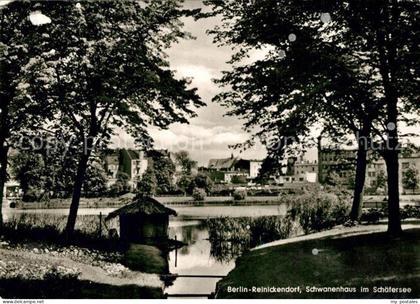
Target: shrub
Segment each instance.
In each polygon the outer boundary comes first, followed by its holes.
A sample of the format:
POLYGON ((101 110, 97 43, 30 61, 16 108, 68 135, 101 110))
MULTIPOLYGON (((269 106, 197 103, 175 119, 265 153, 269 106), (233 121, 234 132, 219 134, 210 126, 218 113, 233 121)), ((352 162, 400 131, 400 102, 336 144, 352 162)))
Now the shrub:
POLYGON ((205 189, 206 192, 209 193, 212 191, 214 184, 210 177, 204 174, 200 173, 195 177, 193 182, 195 186, 196 187, 200 188, 205 189))
POLYGON ((24 192, 22 199, 25 202, 33 202, 40 201, 44 193, 42 189, 35 187, 30 186, 26 192, 24 192))
POLYGON ((384 210, 375 208, 371 208, 367 210, 363 210, 362 214, 359 221, 371 223, 375 223, 379 222, 380 219, 385 217, 385 213, 384 210))
POLYGON ((192 195, 193 199, 196 201, 203 201, 205 199, 206 195, 206 193, 204 189, 200 188, 194 188, 192 195))
MULTIPOLYGON (((66 226, 67 219, 66 215, 47 214, 37 213, 23 213, 12 216, 8 221, 4 223, 4 232, 10 234, 23 236, 35 239, 53 239, 58 238, 63 232, 66 226)), ((77 232, 86 236, 97 236, 99 231, 99 219, 98 215, 78 215, 75 228, 77 232)), ((106 227, 102 226, 104 230, 103 234, 106 234, 106 227)))
POLYGON ((307 234, 313 231, 319 231, 332 228, 333 226, 345 223, 347 221, 351 205, 347 199, 340 199, 340 197, 332 193, 320 193, 305 194, 294 198, 294 202, 292 206, 288 211, 288 217, 293 221, 298 221, 305 233, 307 234))
MULTIPOLYGON (((387 218, 388 214, 387 206, 382 208, 371 208, 367 210, 363 210, 362 217, 361 215, 360 221, 365 222, 372 223, 376 223, 381 219, 387 218)), ((400 211, 401 219, 414 218, 420 218, 420 206, 406 205, 402 208, 400 208, 400 211)))
POLYGON ((401 209, 400 210, 402 219, 411 218, 420 218, 420 206, 406 205, 401 209))
POLYGON ((234 175, 231 179, 231 183, 236 184, 246 184, 247 182, 246 176, 240 175, 234 175))
POLYGON ((254 190, 248 191, 248 193, 247 194, 251 196, 279 196, 280 192, 279 191, 267 189, 268 190, 254 190))
POLYGON ((244 190, 236 190, 233 194, 234 201, 235 200, 245 200, 246 196, 247 196, 247 192, 244 190))

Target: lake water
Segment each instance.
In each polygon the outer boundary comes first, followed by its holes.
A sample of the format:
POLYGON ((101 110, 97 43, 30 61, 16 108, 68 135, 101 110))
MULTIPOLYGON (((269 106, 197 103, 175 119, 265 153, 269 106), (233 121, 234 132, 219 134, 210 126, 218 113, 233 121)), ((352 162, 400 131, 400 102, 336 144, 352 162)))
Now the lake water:
MULTIPOLYGON (((252 217, 278 215, 284 215, 287 209, 286 205, 264 205, 260 206, 180 206, 170 207, 177 211, 178 217, 171 217, 169 225, 169 236, 185 243, 189 244, 175 251, 171 251, 169 255, 169 265, 170 273, 181 275, 226 275, 234 268, 236 255, 225 254, 223 255, 212 253, 212 247, 208 239, 208 230, 205 223, 205 219, 223 216, 236 217, 252 217)), ((184 278, 180 277, 175 280, 172 285, 165 288, 165 293, 170 294, 209 294, 214 292, 216 284, 221 278, 184 278)), ((21 213, 68 214, 68 209, 48 209, 20 210, 5 208, 3 211, 6 221, 11 214, 21 213)), ((96 215, 100 213, 106 215, 116 209, 110 208, 92 209, 80 208, 78 214, 83 215, 96 215)))
MULTIPOLYGON (((208 230, 205 224, 205 219, 223 216, 238 217, 251 217, 277 215, 284 215, 286 212, 286 205, 273 206, 214 206, 192 207, 174 207, 179 216, 170 221, 169 234, 171 238, 175 238, 188 244, 176 252, 172 251, 169 256, 169 268, 171 273, 182 275, 227 275, 235 266, 235 255, 216 256, 212 251, 211 245, 208 239, 208 230)), ((184 278, 180 277, 175 280, 172 286, 166 287, 165 292, 170 295, 173 294, 209 294, 215 291, 216 284, 221 278, 184 278)))

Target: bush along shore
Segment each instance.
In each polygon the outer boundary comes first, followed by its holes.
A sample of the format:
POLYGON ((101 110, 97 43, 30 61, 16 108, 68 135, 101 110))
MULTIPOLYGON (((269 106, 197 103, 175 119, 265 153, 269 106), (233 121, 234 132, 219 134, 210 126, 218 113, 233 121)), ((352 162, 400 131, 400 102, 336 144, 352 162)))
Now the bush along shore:
POLYGON ((348 219, 348 215, 350 211, 350 205, 347 198, 328 193, 318 193, 314 194, 307 194, 294 197, 293 204, 289 204, 289 208, 285 216, 271 216, 252 218, 236 218, 224 217, 206 220, 209 228, 209 237, 211 241, 228 241, 238 243, 248 244, 252 247, 275 240, 292 237, 303 233, 307 234, 313 231, 319 231, 331 228, 337 225, 344 224, 348 219))
MULTIPOLYGON (((337 194, 318 192, 319 193, 295 196, 293 204, 290 205, 286 215, 282 216, 269 216, 253 218, 238 218, 224 217, 208 219, 206 221, 209 231, 209 238, 212 248, 212 255, 219 260, 227 260, 238 257, 251 248, 274 241, 313 233, 331 229, 340 225, 349 227, 358 224, 353 222, 349 221, 350 204, 348 198, 337 194)), ((360 220, 360 224, 375 224, 387 217, 387 212, 386 208, 373 208, 369 209, 365 209, 360 220)), ((415 206, 406 205, 401 210, 402 219, 420 219, 420 206, 415 206)))

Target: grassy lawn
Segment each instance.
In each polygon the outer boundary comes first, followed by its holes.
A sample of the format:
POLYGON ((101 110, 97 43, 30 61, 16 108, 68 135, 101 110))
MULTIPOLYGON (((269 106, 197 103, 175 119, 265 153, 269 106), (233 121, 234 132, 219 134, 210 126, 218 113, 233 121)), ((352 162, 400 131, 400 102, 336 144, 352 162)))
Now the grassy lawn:
POLYGON ((418 298, 420 294, 420 229, 405 230, 403 237, 396 239, 391 239, 384 233, 379 233, 341 238, 326 238, 297 242, 248 252, 236 262, 236 267, 226 278, 219 282, 217 298, 418 298), (259 293, 250 291, 253 286, 258 287, 300 287, 302 292, 289 293, 284 291, 259 293), (347 292, 307 292, 306 287, 341 287, 348 287, 347 292), (412 292, 399 292, 395 293, 373 292, 374 287, 400 287, 410 288, 412 292), (234 293, 227 290, 233 287, 247 287, 248 291, 234 293), (361 292, 360 287, 368 287, 370 292, 361 292), (350 289, 355 288, 355 293, 350 289))

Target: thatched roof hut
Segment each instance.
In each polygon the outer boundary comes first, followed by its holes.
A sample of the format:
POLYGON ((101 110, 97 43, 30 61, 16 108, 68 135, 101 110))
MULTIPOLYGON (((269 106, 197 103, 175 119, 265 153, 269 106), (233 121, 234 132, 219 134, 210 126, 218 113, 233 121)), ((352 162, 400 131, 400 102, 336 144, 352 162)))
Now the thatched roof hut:
POLYGON ((177 215, 175 211, 166 207, 155 199, 148 197, 136 197, 132 203, 110 213, 106 218, 106 220, 110 220, 116 217, 119 217, 120 225, 120 237, 122 240, 140 243, 152 244, 168 238, 168 232, 169 216, 172 215, 176 216, 177 215))
POLYGON ((148 216, 157 215, 172 215, 176 216, 177 214, 175 210, 166 207, 155 199, 148 197, 136 197, 132 203, 125 206, 110 213, 106 218, 107 221, 113 218, 121 215, 138 214, 143 214, 148 216))

